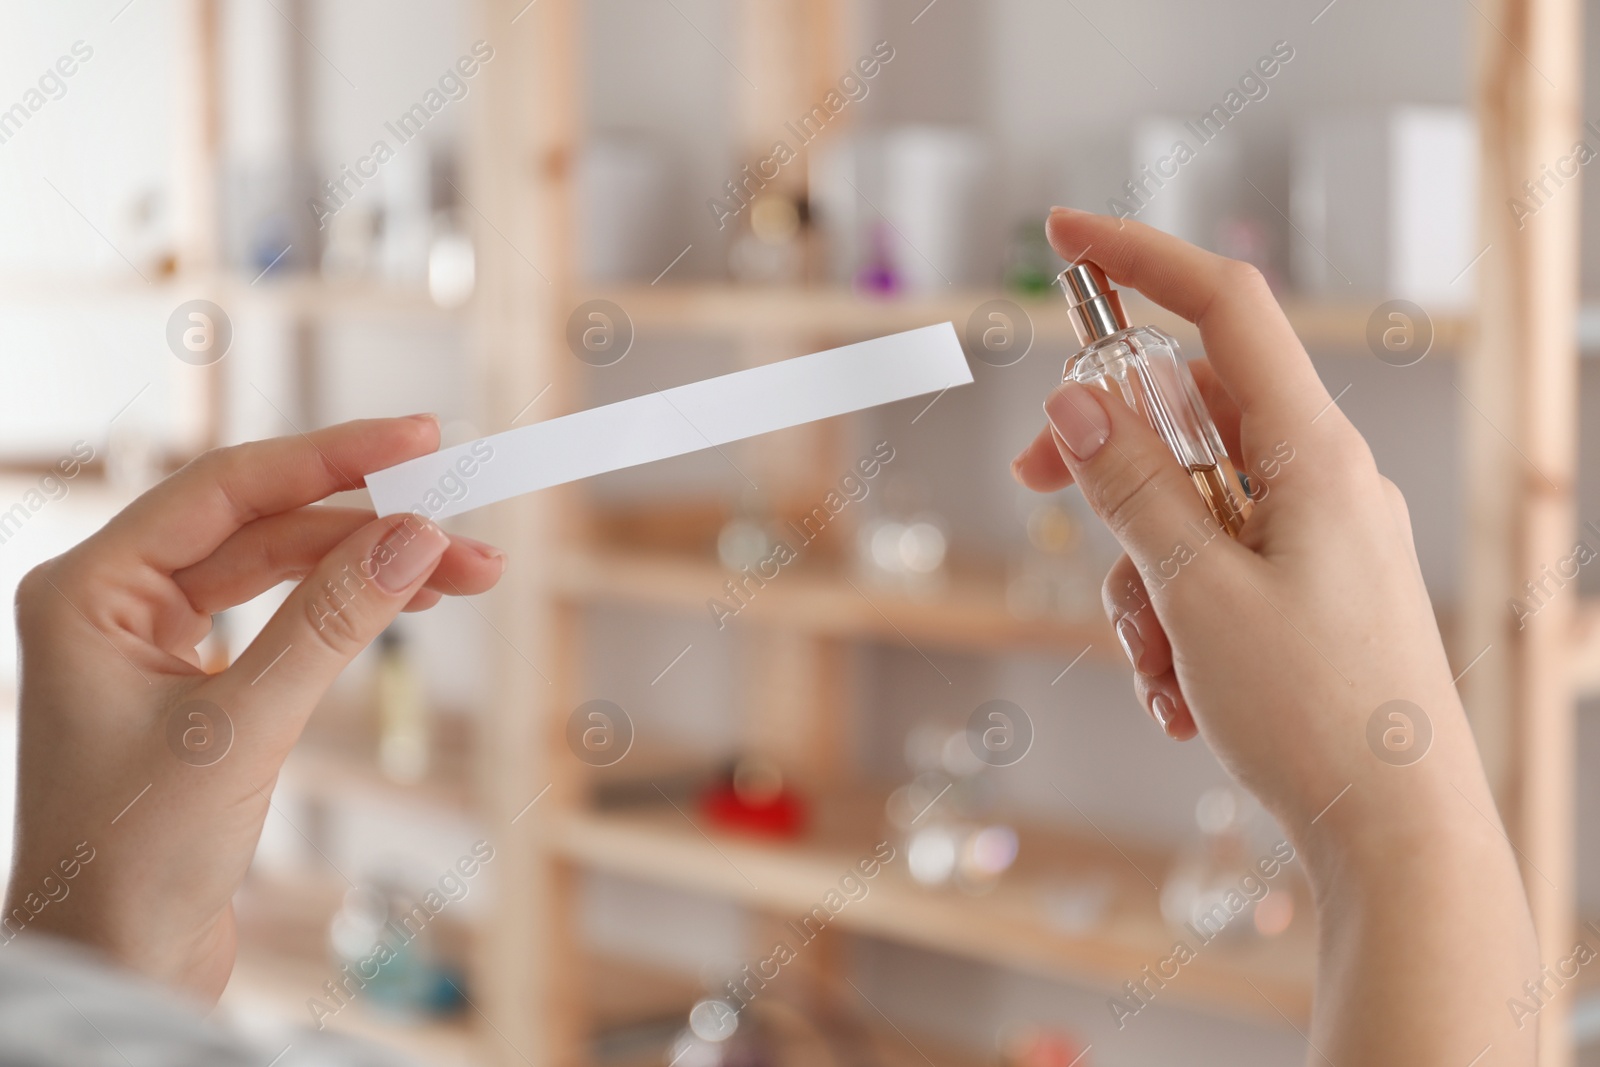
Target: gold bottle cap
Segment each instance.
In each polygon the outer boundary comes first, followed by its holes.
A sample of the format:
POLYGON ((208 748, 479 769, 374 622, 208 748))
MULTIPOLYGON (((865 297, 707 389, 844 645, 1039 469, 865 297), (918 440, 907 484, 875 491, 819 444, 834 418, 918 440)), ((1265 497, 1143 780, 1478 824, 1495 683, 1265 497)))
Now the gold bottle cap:
POLYGON ((1069 303, 1069 314, 1080 344, 1085 345, 1128 328, 1129 324, 1121 303, 1119 294, 1109 283, 1103 271, 1092 263, 1080 262, 1062 270, 1057 279, 1069 303))

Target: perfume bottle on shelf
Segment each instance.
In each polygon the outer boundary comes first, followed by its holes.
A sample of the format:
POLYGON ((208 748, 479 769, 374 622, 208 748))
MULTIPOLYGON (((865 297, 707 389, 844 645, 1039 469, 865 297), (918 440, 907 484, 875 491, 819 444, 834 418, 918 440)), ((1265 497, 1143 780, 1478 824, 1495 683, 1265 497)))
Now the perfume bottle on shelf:
POLYGON ((1092 1045, 1072 1031, 1060 1027, 1032 1024, 1007 1024, 998 1035, 999 1067, 1092 1067, 1092 1061, 1087 1057, 1092 1045))
POLYGON ((332 963, 361 976, 361 995, 376 1009, 406 1021, 451 1014, 462 1006, 464 974, 441 953, 434 927, 418 922, 422 896, 403 887, 399 881, 386 878, 349 888, 328 925, 327 944, 332 963))
POLYGON ((797 839, 807 827, 809 810, 804 796, 786 777, 776 761, 757 755, 744 755, 736 761, 729 777, 713 782, 700 796, 699 807, 706 819, 718 828, 777 839, 797 839))
POLYGON ((1085 262, 1069 266, 1058 278, 1069 303, 1071 320, 1083 348, 1066 362, 1063 378, 1120 395, 1121 399, 1150 423, 1185 469, 1220 527, 1236 538, 1253 505, 1204 405, 1190 371, 1174 338, 1151 326, 1130 327, 1119 296, 1099 267, 1085 262))
POLYGON ((869 297, 893 297, 900 293, 904 284, 902 273, 895 262, 890 243, 891 230, 884 223, 872 226, 868 236, 869 253, 855 275, 854 288, 858 294, 869 297))
POLYGON ((886 820, 905 848, 907 871, 915 882, 928 888, 953 887, 973 896, 991 892, 1016 860, 1019 850, 1018 831, 996 812, 998 799, 992 779, 984 774, 987 766, 972 749, 968 729, 924 723, 914 728, 906 739, 906 759, 915 776, 892 793, 885 806, 886 820))
POLYGON ((1262 834, 1264 814, 1234 788, 1221 786, 1206 790, 1197 801, 1194 815, 1198 832, 1180 850, 1160 892, 1161 913, 1173 930, 1189 936, 1191 948, 1221 938, 1238 941, 1277 936, 1292 923, 1295 907, 1294 878, 1288 866, 1294 853, 1283 839, 1271 846, 1262 834))
POLYGON ((1009 562, 1005 603, 1012 614, 1020 619, 1056 616, 1071 619, 1086 619, 1100 610, 1101 584, 1109 562, 1086 535, 1086 525, 1077 510, 1086 508, 1081 499, 1062 494, 1041 498, 1034 493, 1019 494, 1024 509, 1023 518, 1028 544, 1009 562))
POLYGON ((409 784, 420 781, 427 775, 430 752, 430 735, 427 708, 421 684, 406 651, 402 637, 393 626, 381 632, 378 642, 377 699, 379 738, 378 762, 383 774, 396 781, 409 784))
POLYGON ((736 572, 746 568, 754 568, 771 559, 782 536, 773 519, 770 502, 755 490, 741 493, 729 517, 719 530, 716 543, 717 558, 727 570, 736 572))
POLYGON ((1007 264, 1004 276, 1005 287, 1009 291, 1030 297, 1040 297, 1049 292, 1059 262, 1049 244, 1043 227, 1031 220, 1019 224, 1014 228, 1007 252, 1007 264))
POLYGON ((733 242, 729 254, 729 266, 735 281, 748 284, 795 284, 806 280, 810 215, 807 203, 803 198, 782 194, 763 194, 755 199, 743 214, 743 224, 733 242))
POLYGON ((476 259, 471 234, 460 216, 452 211, 435 212, 428 254, 427 281, 429 293, 437 306, 449 309, 460 307, 471 298, 476 282, 476 259))
POLYGON ((856 557, 862 576, 875 585, 893 587, 912 595, 929 595, 942 589, 947 578, 946 567, 949 544, 946 522, 941 515, 926 509, 909 513, 892 505, 889 509, 862 524, 857 534, 856 557))

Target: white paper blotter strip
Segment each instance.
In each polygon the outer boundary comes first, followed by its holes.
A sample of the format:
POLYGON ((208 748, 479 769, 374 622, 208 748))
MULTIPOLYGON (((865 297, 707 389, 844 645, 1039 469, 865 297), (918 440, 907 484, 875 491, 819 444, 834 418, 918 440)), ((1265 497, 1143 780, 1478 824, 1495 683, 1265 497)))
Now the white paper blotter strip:
POLYGON ((441 520, 517 495, 972 382, 972 375, 952 325, 947 322, 704 380, 503 432, 367 475, 366 483, 379 516, 411 512, 441 520))

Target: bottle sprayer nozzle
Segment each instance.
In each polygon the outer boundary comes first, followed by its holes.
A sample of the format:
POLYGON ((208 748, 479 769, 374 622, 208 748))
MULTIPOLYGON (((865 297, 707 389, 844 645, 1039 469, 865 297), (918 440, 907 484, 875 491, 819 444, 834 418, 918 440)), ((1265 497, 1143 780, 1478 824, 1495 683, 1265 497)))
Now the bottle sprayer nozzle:
POLYGON ((1057 279, 1069 303, 1069 314, 1080 344, 1085 345, 1128 328, 1129 324, 1118 293, 1109 283, 1103 271, 1094 264, 1081 261, 1062 270, 1057 279))

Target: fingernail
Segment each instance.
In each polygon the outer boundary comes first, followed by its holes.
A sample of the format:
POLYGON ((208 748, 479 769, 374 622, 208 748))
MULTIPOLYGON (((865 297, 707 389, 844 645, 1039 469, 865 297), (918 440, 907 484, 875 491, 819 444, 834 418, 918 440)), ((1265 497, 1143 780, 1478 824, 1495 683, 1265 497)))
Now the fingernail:
POLYGON ((1130 617, 1124 616, 1116 624, 1115 629, 1116 635, 1130 663, 1136 671, 1140 669, 1140 660, 1145 647, 1136 625, 1130 617))
POLYGON ((1174 702, 1168 695, 1162 692, 1155 692, 1150 699, 1150 710, 1165 732, 1170 732, 1170 725, 1174 719, 1177 710, 1174 702))
POLYGON ((431 423, 435 426, 439 425, 439 417, 433 413, 416 413, 405 417, 409 419, 421 422, 431 423))
POLYGON ((1084 214, 1085 212, 1080 209, 1057 205, 1053 206, 1049 209, 1049 214, 1084 214))
POLYGON ((450 537, 455 543, 467 548, 488 560, 500 562, 503 568, 506 557, 505 553, 497 547, 475 539, 457 534, 450 537))
POLYGON ((1020 483, 1022 481, 1021 474, 1021 466, 1028 453, 1028 449, 1025 449, 1011 461, 1010 470, 1012 477, 1020 483))
POLYGON ((371 564, 375 566, 374 580, 381 589, 391 594, 401 593, 411 586, 437 562, 449 543, 449 538, 435 525, 408 518, 398 526, 372 551, 371 564))
POLYGON ((1108 415, 1085 386, 1075 382, 1065 382, 1054 389, 1044 404, 1047 417, 1055 431, 1073 455, 1081 461, 1091 459, 1109 439, 1110 425, 1108 415))

